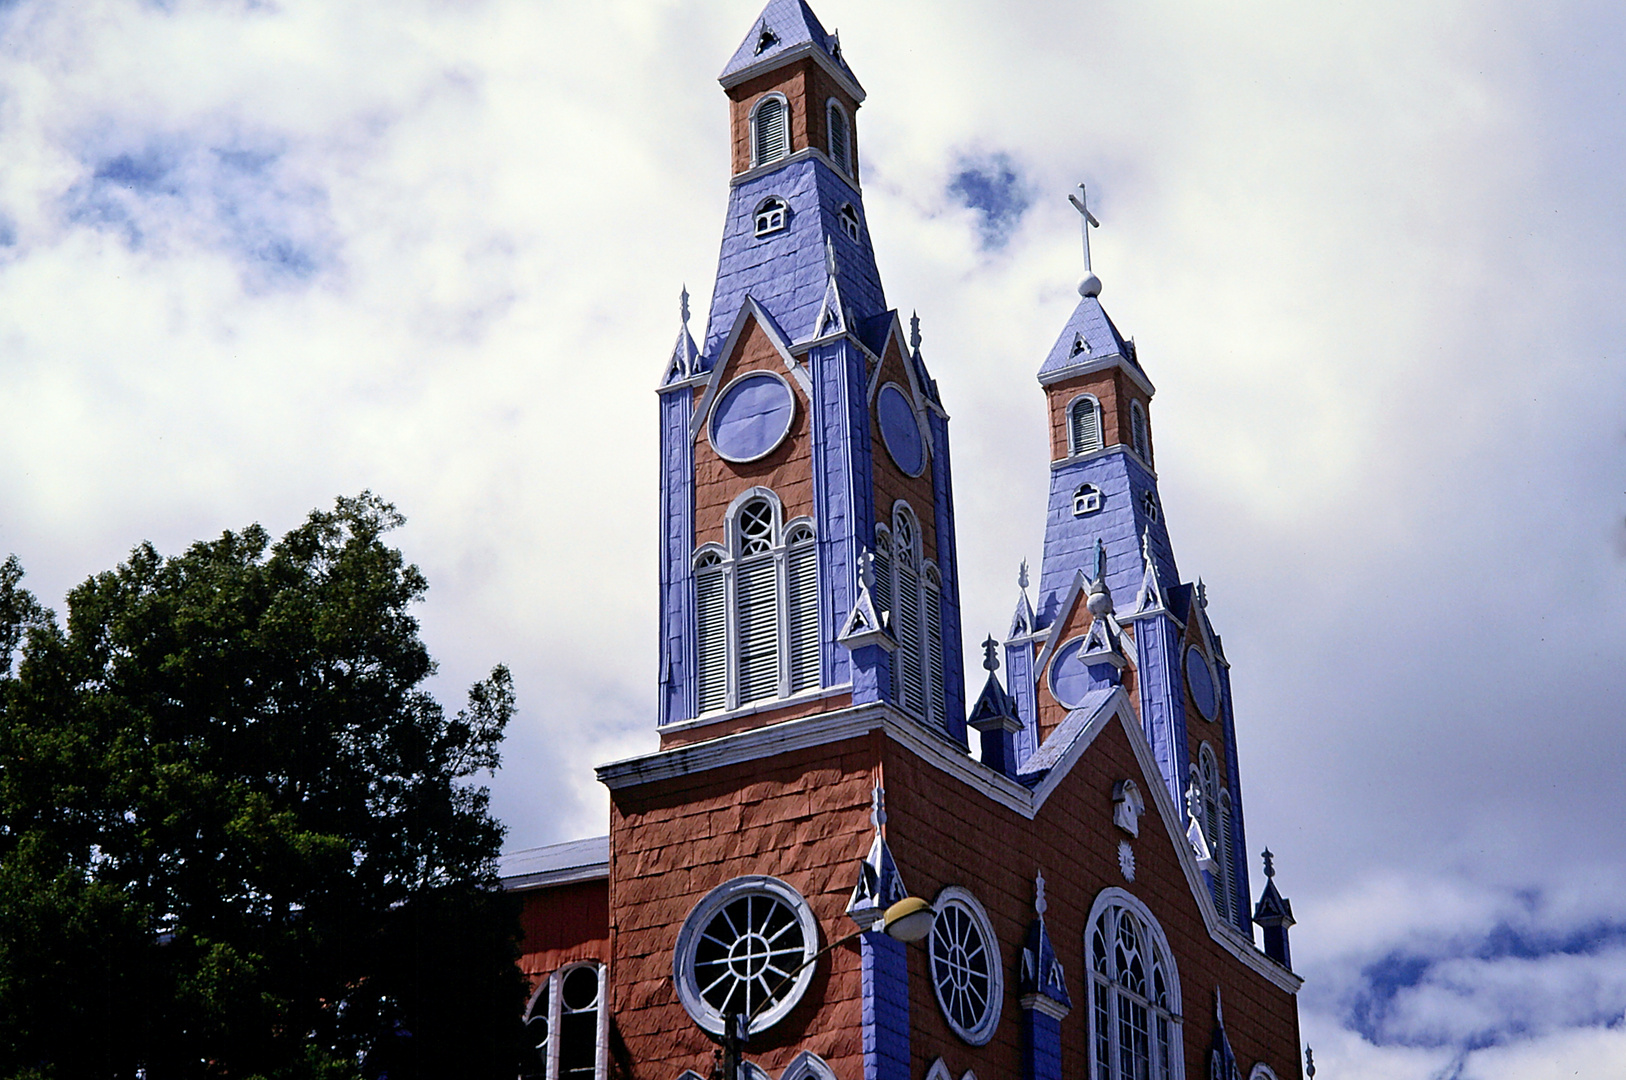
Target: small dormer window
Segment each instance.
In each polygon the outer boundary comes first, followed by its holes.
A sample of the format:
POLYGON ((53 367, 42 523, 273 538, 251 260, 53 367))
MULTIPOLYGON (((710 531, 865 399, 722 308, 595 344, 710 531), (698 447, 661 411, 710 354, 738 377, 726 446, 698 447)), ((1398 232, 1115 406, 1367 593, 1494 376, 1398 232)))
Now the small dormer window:
POLYGON ((771 94, 760 99, 753 111, 751 119, 753 166, 767 165, 788 155, 789 149, 789 105, 781 95, 771 94))
POLYGON ((788 217, 788 206, 781 198, 771 197, 761 203, 755 213, 754 234, 759 237, 783 230, 786 226, 788 217))
POLYGON ((764 24, 761 28, 755 50, 755 55, 760 55, 780 42, 775 33, 764 24))
POLYGON ((1153 523, 1158 521, 1160 512, 1157 498, 1154 492, 1149 490, 1143 493, 1141 501, 1142 512, 1147 521, 1153 523))
POLYGON ((843 230, 850 239, 856 242, 860 240, 860 227, 857 213, 851 204, 844 204, 838 213, 838 219, 843 230))
POLYGON ((1076 489, 1073 498, 1073 512, 1075 516, 1083 516, 1096 512, 1101 508, 1102 498, 1101 490, 1093 484, 1085 483, 1076 489))
POLYGON ((843 173, 851 175, 851 156, 850 129, 846 112, 839 102, 833 99, 827 103, 827 124, 829 157, 835 166, 843 173))
POLYGON ((1075 339, 1070 352, 1070 357, 1091 352, 1091 347, 1088 342, 1082 334, 1076 334, 1075 339))

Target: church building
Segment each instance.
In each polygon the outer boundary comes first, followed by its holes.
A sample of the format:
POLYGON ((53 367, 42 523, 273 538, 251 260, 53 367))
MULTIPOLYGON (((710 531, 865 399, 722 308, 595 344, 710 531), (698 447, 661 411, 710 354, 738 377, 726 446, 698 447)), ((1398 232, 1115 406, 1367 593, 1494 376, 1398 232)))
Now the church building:
POLYGON ((544 1080, 723 1080, 799 1080, 1274 1080, 1300 1076, 1297 989, 1287 942, 1292 910, 1269 879, 1256 900, 1250 885, 1229 669, 1202 584, 1181 579, 1158 493, 1150 374, 1099 302, 1100 280, 1086 271, 1076 308, 1035 370, 1047 407, 1051 453, 1043 560, 1033 583, 1024 568, 1005 640, 985 642, 976 696, 966 694, 947 402, 922 353, 918 323, 888 306, 871 241, 857 153, 864 91, 840 45, 802 0, 771 0, 721 73, 732 132, 728 209, 709 314, 699 341, 684 323, 659 379, 660 499, 658 750, 597 769, 612 798, 607 835, 506 856, 503 884, 524 899, 522 965, 534 989, 526 1011, 531 1076, 544 1080))

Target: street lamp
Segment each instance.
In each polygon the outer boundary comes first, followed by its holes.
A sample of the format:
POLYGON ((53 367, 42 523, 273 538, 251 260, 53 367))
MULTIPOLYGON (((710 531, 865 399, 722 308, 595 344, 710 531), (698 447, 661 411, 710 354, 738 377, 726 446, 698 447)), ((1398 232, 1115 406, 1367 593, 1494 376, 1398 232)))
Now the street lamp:
POLYGON ((782 977, 776 986, 749 1013, 731 1012, 725 1017, 719 1078, 714 1073, 714 1080, 740 1080, 742 1046, 748 1038, 750 1025, 764 1008, 776 1000, 778 994, 803 970, 831 951, 869 932, 882 932, 893 939, 906 944, 920 941, 930 933, 936 913, 927 901, 918 897, 905 897, 887 908, 879 921, 868 928, 860 928, 820 949, 782 977))

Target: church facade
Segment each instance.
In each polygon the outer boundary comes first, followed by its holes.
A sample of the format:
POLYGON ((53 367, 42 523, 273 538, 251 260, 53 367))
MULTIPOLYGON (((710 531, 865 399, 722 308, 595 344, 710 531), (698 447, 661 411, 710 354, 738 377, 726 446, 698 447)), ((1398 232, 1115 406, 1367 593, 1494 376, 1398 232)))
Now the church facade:
POLYGON ((1038 370, 1052 446, 1044 555, 1035 585, 1023 573, 1008 634, 985 643, 980 694, 966 695, 947 410, 922 354, 918 327, 887 305, 870 239, 856 153, 864 91, 839 46, 802 0, 771 0, 723 71, 732 133, 730 198, 709 318, 698 342, 685 323, 661 378, 659 750, 598 768, 612 798, 608 835, 508 856, 503 884, 523 897, 531 1075, 546 1080, 697 1080, 718 1075, 731 1040, 752 1080, 1265 1080, 1300 1076, 1297 989, 1287 943, 1292 911, 1269 880, 1256 904, 1250 890, 1229 670, 1202 586, 1181 580, 1157 493, 1149 374, 1099 303, 1100 282, 1087 272, 1076 308, 1038 370), (930 933, 913 945, 887 933, 887 909, 913 895, 931 902, 930 933))

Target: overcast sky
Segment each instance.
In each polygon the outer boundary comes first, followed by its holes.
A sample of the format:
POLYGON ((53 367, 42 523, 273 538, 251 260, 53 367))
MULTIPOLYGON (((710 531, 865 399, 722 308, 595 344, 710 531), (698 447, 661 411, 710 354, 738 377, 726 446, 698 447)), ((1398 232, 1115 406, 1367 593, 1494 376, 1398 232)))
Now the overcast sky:
MULTIPOLYGON (((871 95, 857 120, 868 217, 890 303, 921 315, 925 355, 951 413, 967 642, 1007 627, 1020 559, 1038 559, 1049 470, 1037 367, 1072 308, 1081 264, 1070 186, 1086 179, 1102 228, 1092 236, 1103 301, 1159 388, 1152 410, 1165 511, 1183 573, 1204 578, 1233 669, 1249 846, 1272 846, 1293 907, 1305 1034, 1325 1078, 1550 1077, 1626 1072, 1626 371, 1625 14, 1615 3, 988 2, 822 0, 816 7, 871 95)), ((726 107, 714 77, 753 22, 757 0, 569 3, 0 1, 0 554, 16 552, 46 603, 149 538, 164 552, 255 520, 280 533, 341 493, 377 490, 411 519, 395 538, 433 584, 421 614, 448 705, 497 660, 514 667, 522 707, 493 789, 515 847, 604 832, 607 801, 590 766, 655 746, 656 381, 676 333, 681 285, 705 312, 727 193, 726 107)))

